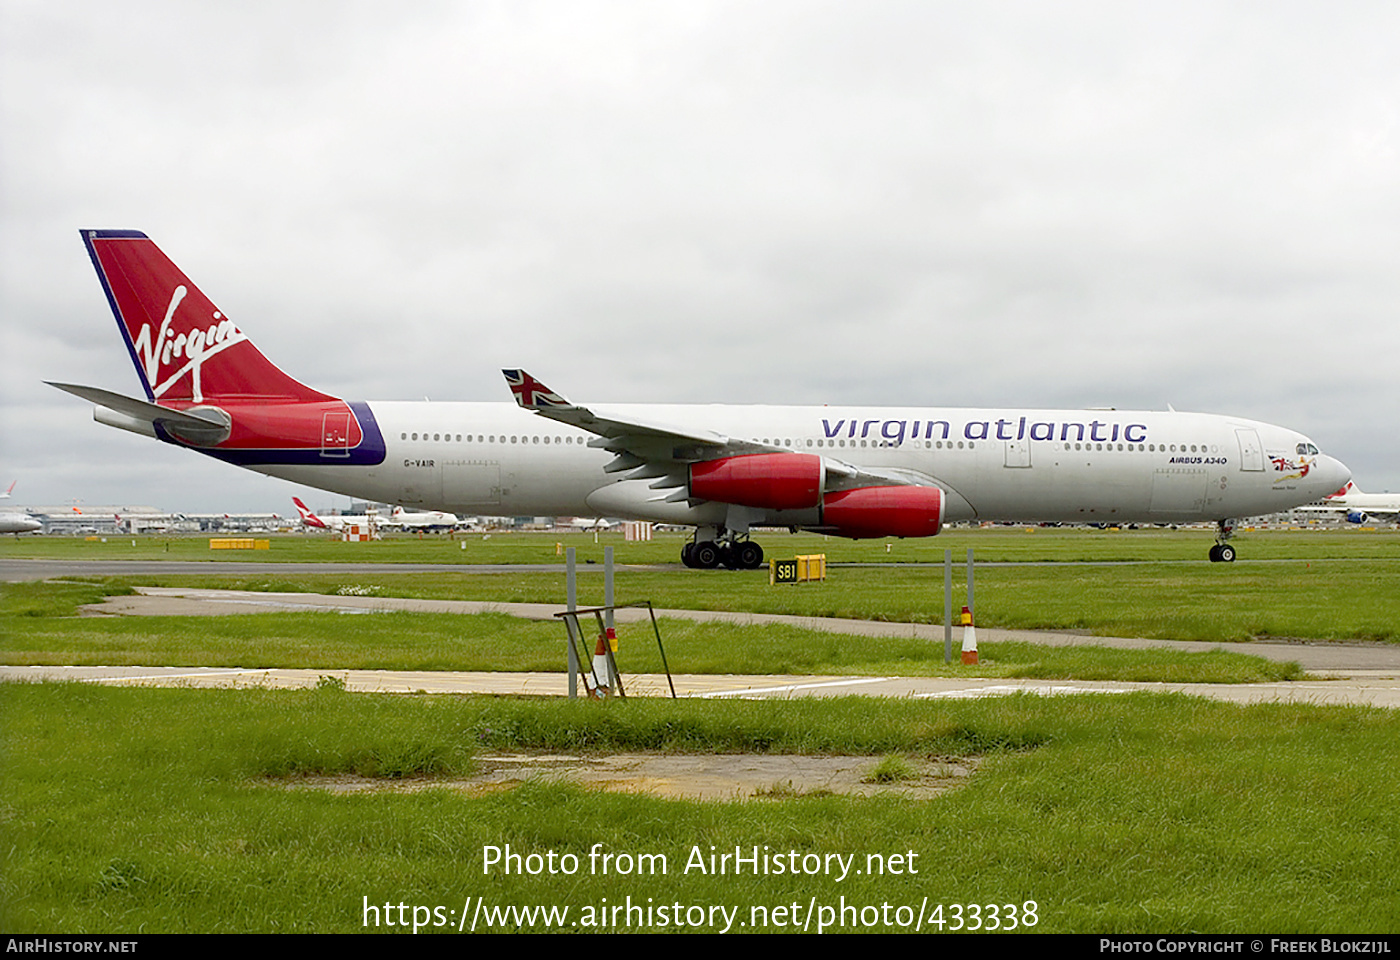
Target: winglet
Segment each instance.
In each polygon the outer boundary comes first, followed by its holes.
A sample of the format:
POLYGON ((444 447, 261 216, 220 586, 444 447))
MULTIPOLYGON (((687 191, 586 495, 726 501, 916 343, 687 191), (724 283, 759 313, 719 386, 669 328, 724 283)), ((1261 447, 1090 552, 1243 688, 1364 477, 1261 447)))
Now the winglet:
POLYGON ((517 404, 526 410, 537 410, 544 407, 566 407, 571 406, 567 400, 521 369, 503 369, 502 372, 515 397, 517 404))

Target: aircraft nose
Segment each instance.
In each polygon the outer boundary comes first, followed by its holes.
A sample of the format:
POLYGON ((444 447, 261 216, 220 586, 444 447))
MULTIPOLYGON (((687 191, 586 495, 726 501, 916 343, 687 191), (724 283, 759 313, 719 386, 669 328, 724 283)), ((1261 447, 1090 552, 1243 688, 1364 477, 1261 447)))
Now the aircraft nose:
POLYGON ((1318 457, 1313 471, 1317 478, 1317 486, 1326 488, 1328 492, 1339 490, 1346 485, 1351 478, 1351 472, 1343 463, 1333 457, 1323 454, 1318 457))

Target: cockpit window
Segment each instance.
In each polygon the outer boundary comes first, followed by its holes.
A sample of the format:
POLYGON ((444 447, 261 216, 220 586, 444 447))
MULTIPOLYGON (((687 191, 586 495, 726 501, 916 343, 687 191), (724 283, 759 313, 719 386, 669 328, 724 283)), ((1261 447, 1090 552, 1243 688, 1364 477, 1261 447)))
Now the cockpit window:
POLYGON ((1298 443, 1296 446, 1296 453, 1299 455, 1318 455, 1320 451, 1313 443, 1298 443))

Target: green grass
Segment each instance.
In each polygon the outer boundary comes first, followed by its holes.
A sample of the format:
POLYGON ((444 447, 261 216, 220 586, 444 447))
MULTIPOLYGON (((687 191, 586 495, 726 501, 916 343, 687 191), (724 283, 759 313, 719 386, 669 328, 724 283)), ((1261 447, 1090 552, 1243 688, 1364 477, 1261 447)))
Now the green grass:
POLYGON ((905 757, 895 754, 891 754, 882 758, 863 779, 863 782, 877 784, 892 784, 917 779, 918 775, 913 767, 905 757))
POLYGON ((0 686, 5 775, 0 778, 0 840, 6 853, 0 880, 0 923, 7 932, 360 931, 366 902, 460 908, 467 897, 485 897, 492 906, 567 905, 573 920, 604 901, 741 908, 798 903, 873 905, 1036 902, 1037 932, 1390 932, 1400 926, 1400 845, 1393 826, 1400 818, 1400 715, 1393 711, 1277 704, 1242 707, 1172 696, 1010 697, 990 701, 584 702, 352 695, 331 691, 213 691, 57 685, 0 686), (461 774, 477 749, 829 752, 872 756, 985 757, 968 786, 934 801, 817 797, 714 803, 671 801, 537 784, 474 796, 451 790, 347 795, 281 788, 308 775, 359 772, 389 780, 461 774), (914 871, 897 876, 711 876, 682 870, 691 852, 736 848, 820 855, 913 854, 914 871), (519 854, 573 853, 584 864, 576 876, 483 873, 483 849, 508 845, 519 854), (665 876, 591 875, 586 864, 594 843, 613 853, 666 855, 665 876))
MULTIPOLYGON (((403 537, 367 544, 347 544, 302 536, 275 537, 272 551, 209 552, 206 538, 122 538, 103 543, 69 538, 25 538, 0 542, 0 556, 257 560, 255 575, 215 576, 164 575, 112 580, 112 584, 205 585, 244 589, 333 593, 346 588, 374 588, 381 595, 559 603, 565 592, 563 573, 544 572, 543 564, 558 563, 556 544, 571 544, 578 551, 582 603, 601 603, 601 562, 605 545, 614 545, 618 564, 664 564, 664 569, 624 568, 617 574, 620 600, 650 599, 658 606, 938 623, 942 615, 942 570, 917 563, 942 560, 945 548, 961 563, 970 546, 977 552, 977 622, 986 627, 1082 631, 1096 635, 1222 641, 1268 637, 1400 641, 1400 531, 1353 529, 1243 532, 1235 539, 1243 560, 1231 566, 1206 562, 1207 530, 995 528, 951 531, 933 540, 851 542, 812 535, 764 534, 770 556, 825 551, 833 563, 894 562, 894 567, 833 566, 827 582, 771 588, 765 572, 689 571, 675 563, 681 536, 663 533, 650 544, 625 544, 614 534, 515 534, 472 535, 464 540, 403 537), (458 563, 460 571, 390 574, 291 574, 279 572, 276 560, 458 563), (473 573, 473 564, 499 562, 539 564, 542 572, 473 573), (996 566, 1043 560, 1048 566, 996 566)), ((958 604, 962 602, 964 573, 960 565, 954 577, 958 604)))
MULTIPOLYGON (((503 614, 465 615, 403 612, 356 615, 306 612, 204 617, 74 617, 77 605, 98 600, 102 587, 90 584, 20 584, 0 587, 0 661, 10 664, 233 666, 256 668, 535 671, 561 671, 564 633, 561 624, 529 621, 503 614)), ((806 630, 784 625, 733 626, 662 618, 660 625, 671 669, 679 673, 732 674, 822 674, 1021 677, 1160 682, 1256 682, 1299 678, 1297 663, 1279 663, 1222 650, 1198 653, 1166 649, 1122 650, 1093 647, 1049 647, 1024 643, 982 643, 978 667, 962 667, 955 648, 953 665, 945 665, 942 643, 909 638, 873 638, 806 630)), ((626 673, 659 672, 664 668, 648 623, 620 628, 619 667, 626 673)))
MULTIPOLYGON (((108 535, 105 541, 71 537, 0 538, 0 557, 63 559, 219 560, 264 563, 321 562, 432 563, 462 565, 497 563, 563 563, 561 548, 574 547, 579 564, 602 563, 604 547, 612 546, 618 564, 678 564, 683 534, 659 532, 651 543, 627 543, 620 532, 505 533, 438 535, 389 534, 381 542, 346 543, 321 535, 257 535, 272 542, 270 550, 210 550, 210 536, 108 535)), ((1183 562, 1205 565, 1214 530, 1206 527, 1178 530, 1152 527, 1135 530, 1078 528, 991 527, 953 528, 932 539, 883 539, 859 541, 782 531, 762 531, 754 535, 771 558, 824 552, 832 563, 941 563, 947 549, 960 564, 972 547, 979 562, 1101 562, 1124 561, 1183 562)), ((1285 559, 1400 560, 1400 529, 1332 528, 1242 531, 1234 540, 1243 562, 1285 559)))
POLYGON ((122 596, 134 594, 134 590, 127 586, 106 584, 97 582, 18 582, 0 584, 0 618, 48 618, 77 616, 79 606, 101 602, 108 596, 122 596))
MULTIPOLYGON (((995 628, 1080 631, 1096 635, 1224 642, 1269 637, 1387 641, 1400 641, 1400 563, 1384 560, 1290 561, 1255 564, 1148 563, 1116 566, 982 566, 977 569, 975 588, 978 625, 995 628)), ((616 575, 618 601, 650 599, 659 608, 710 609, 922 623, 942 622, 942 570, 908 566, 888 568, 835 568, 825 582, 773 587, 763 571, 622 570, 616 575)), ((548 572, 484 574, 436 572, 374 575, 315 574, 268 577, 164 575, 112 579, 116 585, 199 586, 280 592, 335 593, 348 585, 375 586, 383 596, 561 604, 566 592, 565 574, 548 572)), ((579 577, 580 604, 602 604, 602 579, 591 566, 579 577)), ((961 574, 954 579, 955 605, 963 603, 964 583, 961 574)))

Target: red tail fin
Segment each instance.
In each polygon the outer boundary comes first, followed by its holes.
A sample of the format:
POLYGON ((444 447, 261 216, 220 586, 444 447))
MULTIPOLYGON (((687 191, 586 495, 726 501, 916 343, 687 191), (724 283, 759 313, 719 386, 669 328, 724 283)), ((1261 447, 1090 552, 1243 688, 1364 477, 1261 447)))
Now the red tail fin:
POLYGON ((293 501, 299 513, 304 525, 316 527, 325 528, 327 525, 307 507, 300 498, 293 497, 293 501))
POLYGON ((275 400, 318 401, 335 399, 295 381, 266 359, 239 329, 140 231, 82 230, 83 237, 149 399, 160 401, 275 400))

